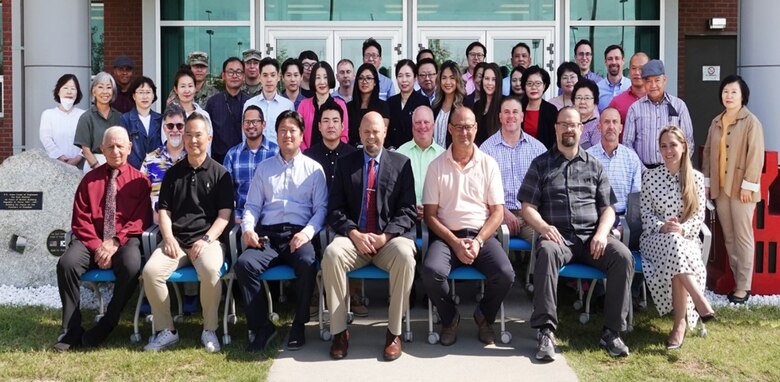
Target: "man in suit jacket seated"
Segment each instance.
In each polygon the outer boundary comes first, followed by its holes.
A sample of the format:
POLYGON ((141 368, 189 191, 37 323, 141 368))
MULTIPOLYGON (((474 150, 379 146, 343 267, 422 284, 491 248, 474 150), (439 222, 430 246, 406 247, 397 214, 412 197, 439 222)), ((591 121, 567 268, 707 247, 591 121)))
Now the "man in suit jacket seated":
POLYGON ((401 338, 403 313, 408 305, 415 267, 415 198, 413 173, 410 161, 406 156, 382 149, 387 130, 380 113, 369 112, 362 119, 359 130, 363 150, 356 151, 339 160, 329 197, 327 223, 337 235, 324 252, 322 263, 323 281, 331 316, 330 321, 331 333, 335 333, 330 352, 331 358, 340 359, 347 355, 349 334, 346 329, 347 313, 345 301, 348 296, 348 286, 345 273, 372 263, 390 273, 390 299, 384 356, 387 361, 396 360, 401 354, 401 338))
POLYGON ((467 107, 459 107, 451 114, 447 128, 453 140, 448 150, 431 162, 426 175, 423 194, 424 218, 432 234, 431 244, 424 258, 423 280, 426 291, 439 313, 442 324, 440 343, 446 347, 455 343, 460 316, 454 303, 449 296, 450 289, 447 280, 451 270, 463 265, 471 265, 484 274, 487 278, 484 296, 476 307, 473 316, 478 328, 478 339, 485 344, 495 344, 494 332, 492 328, 496 315, 514 280, 514 272, 507 255, 494 235, 504 218, 504 195, 500 170, 496 161, 478 148, 474 142, 478 127, 474 113, 467 107))

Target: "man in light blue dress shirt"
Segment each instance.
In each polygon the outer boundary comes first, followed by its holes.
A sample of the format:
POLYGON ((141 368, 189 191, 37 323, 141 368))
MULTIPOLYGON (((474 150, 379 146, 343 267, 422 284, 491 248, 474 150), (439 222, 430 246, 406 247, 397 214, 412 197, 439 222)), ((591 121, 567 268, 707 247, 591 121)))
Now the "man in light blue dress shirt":
MULTIPOLYGON (((366 64, 370 63, 370 64, 374 65, 378 73, 382 63, 382 47, 375 39, 369 38, 363 42, 362 50, 363 54, 363 62, 366 64)), ((379 98, 386 101, 387 99, 396 94, 393 82, 390 78, 380 73, 379 74, 379 98)))
POLYGON ((315 253, 311 240, 323 227, 327 209, 327 189, 324 171, 317 161, 303 155, 300 149, 303 137, 304 124, 301 116, 295 111, 286 111, 280 114, 275 127, 279 138, 280 153, 259 164, 252 180, 241 225, 243 243, 247 250, 242 253, 234 267, 237 280, 242 288, 248 327, 255 335, 248 347, 249 352, 264 351, 276 334, 276 329, 268 316, 266 296, 262 291, 262 282, 257 278, 271 267, 286 263, 294 269, 296 277, 296 308, 287 344, 287 350, 299 350, 305 343, 305 324, 309 319, 309 303, 314 290, 317 267, 315 253))
POLYGON ((624 50, 618 45, 611 45, 605 49, 605 65, 607 68, 607 76, 602 80, 597 83, 599 90, 599 98, 597 102, 598 108, 600 112, 607 108, 613 98, 631 87, 631 80, 623 76, 624 58, 624 50))
MULTIPOLYGON (((267 57, 260 61, 260 75, 262 86, 262 92, 246 101, 244 105, 244 111, 250 105, 256 105, 262 110, 267 126, 274 126, 277 118, 282 112, 287 110, 291 111, 295 110, 293 102, 279 94, 277 90, 280 77, 280 66, 277 60, 272 58, 267 57)), ((271 129, 266 129, 264 133, 265 137, 273 143, 277 143, 277 138, 275 130, 271 129)))

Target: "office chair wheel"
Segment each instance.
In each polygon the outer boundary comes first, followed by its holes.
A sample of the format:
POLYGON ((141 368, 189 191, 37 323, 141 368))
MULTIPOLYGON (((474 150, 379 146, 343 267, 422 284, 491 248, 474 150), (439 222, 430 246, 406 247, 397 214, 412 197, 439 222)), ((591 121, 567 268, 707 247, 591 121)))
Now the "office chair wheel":
POLYGON ((512 338, 512 336, 510 332, 506 331, 502 331, 500 335, 500 340, 503 344, 507 344, 511 342, 512 338))
POLYGON ((432 345, 437 344, 439 341, 439 333, 435 332, 432 332, 428 334, 428 343, 432 345))
POLYGON ((583 302, 580 300, 578 300, 573 303, 573 308, 576 310, 580 310, 583 306, 583 302))
POLYGON ((354 315, 353 312, 348 312, 347 322, 348 324, 352 324, 354 319, 354 315))
POLYGON ((130 341, 133 343, 139 343, 141 339, 141 337, 140 333, 133 333, 130 337, 130 341))
POLYGON ((180 315, 175 315, 173 319, 175 323, 180 323, 184 322, 184 316, 180 315))
POLYGON ((589 313, 581 313, 579 317, 579 320, 581 324, 586 324, 589 320, 589 313))
POLYGON ((475 297, 475 301, 479 303, 483 298, 484 297, 483 293, 479 292, 481 293, 477 293, 475 297))
POLYGON ((646 309, 648 305, 647 301, 645 300, 639 302, 639 306, 644 309, 646 309))
POLYGON ((278 322, 280 318, 278 314, 278 313, 273 312, 269 314, 269 320, 271 320, 273 322, 278 322))
POLYGON ((452 300, 455 305, 459 305, 460 303, 460 296, 458 295, 453 295, 452 298, 452 300))
POLYGON ((705 338, 707 337, 708 333, 707 328, 702 325, 703 326, 699 328, 698 333, 699 336, 705 338))
POLYGON ((237 316, 234 314, 229 314, 227 320, 229 324, 234 325, 237 323, 237 316))
POLYGON ((94 319, 95 323, 97 323, 101 320, 104 315, 100 314, 96 315, 94 319))
POLYGON ((230 335, 223 335, 223 345, 229 345, 232 341, 232 339, 230 335))
POLYGON ((145 316, 144 321, 147 323, 152 323, 153 321, 153 316, 150 314, 145 316))
POLYGON ((330 341, 332 337, 330 331, 327 329, 322 329, 320 332, 320 337, 322 341, 330 341))
POLYGON ((413 340, 413 334, 411 331, 409 332, 404 333, 404 341, 408 343, 411 343, 413 340))
POLYGON ((629 333, 633 332, 634 327, 632 326, 634 325, 628 324, 626 330, 627 333, 629 333))

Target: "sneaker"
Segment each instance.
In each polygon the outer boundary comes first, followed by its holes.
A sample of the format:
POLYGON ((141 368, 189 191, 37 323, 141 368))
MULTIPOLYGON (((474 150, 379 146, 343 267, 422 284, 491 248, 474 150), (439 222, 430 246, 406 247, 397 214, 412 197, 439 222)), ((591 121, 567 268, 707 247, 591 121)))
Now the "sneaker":
POLYGON ((538 343, 535 358, 540 361, 550 362, 555 360, 556 355, 555 350, 555 340, 553 332, 550 329, 547 328, 538 330, 537 337, 538 343))
POLYGON ((219 341, 215 331, 203 330, 201 337, 201 341, 205 348, 208 353, 215 353, 220 351, 221 349, 219 341))
POLYGON ((164 329, 155 335, 154 337, 144 348, 145 351, 152 351, 156 352, 164 349, 175 344, 179 342, 179 335, 168 329, 164 329))
POLYGON ((350 306, 351 310, 354 316, 359 317, 368 317, 368 309, 363 303, 359 297, 355 296, 350 296, 350 306))
POLYGON ((625 357, 629 355, 629 348, 625 344, 621 338, 618 332, 613 331, 609 329, 605 328, 601 337, 600 341, 600 345, 605 348, 608 352, 610 356, 615 357, 625 357))

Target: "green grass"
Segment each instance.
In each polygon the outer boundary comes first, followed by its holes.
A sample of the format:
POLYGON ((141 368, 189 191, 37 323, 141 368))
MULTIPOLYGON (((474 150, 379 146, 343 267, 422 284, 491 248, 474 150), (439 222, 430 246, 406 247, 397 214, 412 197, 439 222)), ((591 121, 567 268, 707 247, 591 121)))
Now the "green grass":
POLYGON ((655 308, 651 306, 636 314, 634 321, 634 331, 622 337, 632 352, 628 358, 612 359, 598 344, 603 316, 599 308, 588 324, 582 326, 577 320, 579 315, 571 307, 572 300, 562 300, 559 309, 562 324, 557 333, 559 347, 578 376, 583 381, 780 381, 780 368, 778 362, 780 343, 780 309, 771 307, 744 309, 722 308, 716 309, 718 320, 707 325, 708 334, 706 338, 700 337, 696 331, 688 331, 682 349, 671 351, 666 349, 664 343, 672 327, 671 316, 659 317, 655 308))
MULTIPOLYGON (((132 330, 132 318, 127 309, 120 323, 103 346, 94 350, 79 350, 63 353, 53 352, 52 347, 60 331, 61 314, 59 309, 49 309, 37 307, 16 307, 0 306, 0 380, 88 380, 133 381, 138 380, 159 381, 212 381, 216 380, 265 381, 273 361, 267 357, 276 353, 276 348, 260 355, 243 351, 246 344, 246 326, 240 319, 238 325, 229 327, 234 342, 217 354, 207 354, 200 343, 202 324, 199 314, 177 325, 182 340, 174 348, 156 354, 144 353, 141 344, 134 344, 129 341, 132 330)), ((84 323, 86 328, 92 327, 93 313, 85 310, 84 323)), ((145 337, 150 336, 150 324, 144 324, 140 332, 145 337)))

